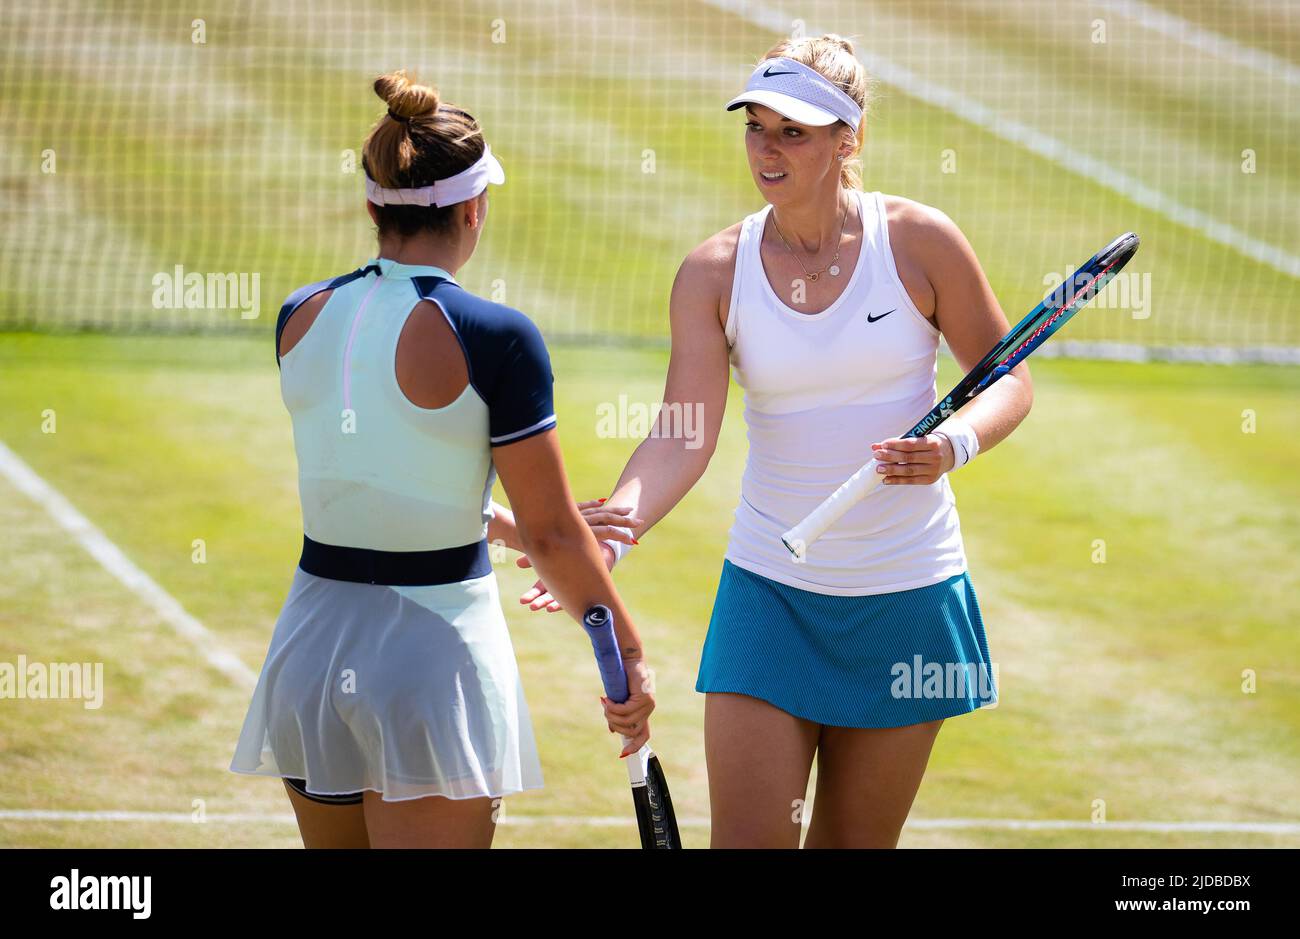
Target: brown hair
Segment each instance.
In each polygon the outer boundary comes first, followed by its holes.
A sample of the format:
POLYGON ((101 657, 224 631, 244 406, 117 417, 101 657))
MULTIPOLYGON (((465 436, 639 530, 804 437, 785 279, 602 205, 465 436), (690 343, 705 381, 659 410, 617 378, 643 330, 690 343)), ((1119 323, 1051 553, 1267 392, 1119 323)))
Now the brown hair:
POLYGON ((853 99, 863 109, 863 119, 856 134, 854 149, 841 167, 840 184, 842 188, 862 189, 860 156, 865 138, 865 120, 870 104, 874 85, 861 62, 856 58, 851 41, 836 34, 825 34, 815 38, 785 39, 773 46, 762 58, 785 57, 817 71, 853 99))
MULTIPOLYGON (((459 173, 475 163, 483 154, 486 144, 479 124, 469 113, 440 101, 436 88, 418 83, 403 69, 377 77, 372 88, 387 105, 389 112, 379 119, 367 136, 363 148, 362 165, 371 178, 383 188, 420 188, 459 173)), ((379 234, 397 233, 407 238, 423 230, 450 232, 454 226, 451 206, 376 205, 379 234)))

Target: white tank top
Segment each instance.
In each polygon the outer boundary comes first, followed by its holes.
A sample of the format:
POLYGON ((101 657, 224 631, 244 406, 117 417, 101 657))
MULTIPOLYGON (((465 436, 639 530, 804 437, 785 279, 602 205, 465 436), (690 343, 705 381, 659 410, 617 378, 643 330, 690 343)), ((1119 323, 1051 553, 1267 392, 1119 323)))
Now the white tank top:
POLYGON ((864 232, 860 255, 839 298, 821 313, 803 314, 786 305, 771 287, 761 261, 760 243, 771 205, 747 217, 741 225, 726 332, 735 379, 744 390, 749 450, 726 556, 733 564, 784 584, 822 594, 865 595, 904 590, 936 583, 967 569, 953 491, 946 475, 930 486, 880 486, 811 545, 804 563, 795 563, 780 537, 872 457, 871 443, 905 432, 936 403, 938 331, 914 306, 894 267, 882 194, 857 192, 864 232))

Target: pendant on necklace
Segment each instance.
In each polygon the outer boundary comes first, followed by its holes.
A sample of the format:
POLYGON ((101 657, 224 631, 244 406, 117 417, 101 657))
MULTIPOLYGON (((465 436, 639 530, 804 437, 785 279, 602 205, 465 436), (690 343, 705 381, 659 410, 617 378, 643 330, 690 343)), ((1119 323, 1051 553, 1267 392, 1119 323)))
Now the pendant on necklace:
POLYGON ((831 265, 828 271, 831 276, 838 276, 840 272, 840 269, 838 265, 831 265))
POLYGON ((821 272, 817 272, 815 273, 807 274, 808 280, 815 282, 819 277, 821 272))

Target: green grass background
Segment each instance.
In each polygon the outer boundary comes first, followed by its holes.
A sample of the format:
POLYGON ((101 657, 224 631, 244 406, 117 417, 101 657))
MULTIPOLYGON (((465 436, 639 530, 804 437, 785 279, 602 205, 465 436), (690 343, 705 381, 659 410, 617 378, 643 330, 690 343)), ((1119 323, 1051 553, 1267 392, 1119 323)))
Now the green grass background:
MULTIPOLYGON (((1035 364, 1036 409, 1011 438, 954 477, 973 578, 982 603, 1003 696, 998 707, 947 722, 912 816, 1089 820, 1098 799, 1110 820, 1294 821, 1300 798, 1300 668, 1296 465, 1300 460, 1300 422, 1292 407, 1300 382, 1294 369, 1047 362, 1035 364), (1247 668, 1259 676, 1256 694, 1240 690, 1247 668), (1242 433, 1242 412, 1255 413, 1256 433, 1242 433), (1106 563, 1092 562, 1096 539, 1105 540, 1106 563)), ((267 341, 11 334, 0 336, 0 437, 253 668, 260 662, 297 556, 300 534, 292 445, 267 341), (205 540, 207 563, 191 563, 191 542, 205 540), (47 408, 56 414, 57 433, 40 430, 47 408)), ((1 808, 189 812, 198 798, 210 813, 286 814, 288 805, 276 783, 226 771, 249 695, 197 659, 193 649, 107 574, 38 507, 2 482, 0 556, 9 575, 0 582, 0 660, 103 661, 108 683, 104 708, 89 712, 73 701, 0 701, 1 808)), ((739 394, 734 387, 720 446, 704 479, 618 571, 618 582, 651 647, 660 690, 655 732, 682 816, 708 817, 700 697, 692 687, 745 456, 739 394)), ((562 614, 529 614, 512 601, 532 580, 509 562, 496 565, 540 743, 547 788, 508 799, 507 818, 624 815, 626 794, 614 742, 602 726, 589 647, 575 623, 562 614)), ((658 350, 559 345, 554 354, 561 434, 576 495, 606 494, 636 441, 596 436, 597 406, 618 397, 654 402, 661 394, 666 355, 658 350)), ((297 831, 286 824, 53 823, 0 820, 0 845, 294 845, 297 831)), ((1294 836, 1124 833, 1099 827, 1085 832, 905 831, 903 845, 1300 845, 1294 836)), ((501 826, 499 845, 632 845, 633 830, 540 823, 501 826)), ((690 826, 687 844, 706 845, 707 828, 690 826)), ((957 377, 944 358, 939 384, 957 377)))

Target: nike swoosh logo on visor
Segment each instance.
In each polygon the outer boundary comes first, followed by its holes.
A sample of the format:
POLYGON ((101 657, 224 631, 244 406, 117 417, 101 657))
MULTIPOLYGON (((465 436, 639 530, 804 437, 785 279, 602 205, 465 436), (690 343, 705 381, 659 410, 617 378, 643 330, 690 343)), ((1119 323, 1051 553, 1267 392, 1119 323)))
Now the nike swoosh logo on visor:
POLYGON ((770 77, 780 75, 786 75, 797 74, 793 71, 773 71, 773 66, 768 66, 763 73, 763 77, 770 77))

